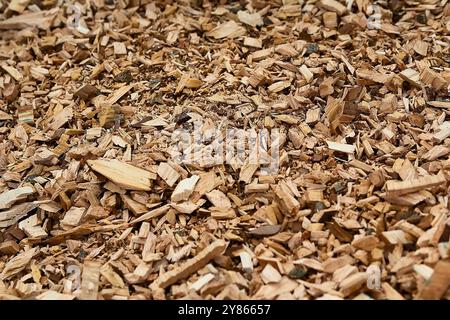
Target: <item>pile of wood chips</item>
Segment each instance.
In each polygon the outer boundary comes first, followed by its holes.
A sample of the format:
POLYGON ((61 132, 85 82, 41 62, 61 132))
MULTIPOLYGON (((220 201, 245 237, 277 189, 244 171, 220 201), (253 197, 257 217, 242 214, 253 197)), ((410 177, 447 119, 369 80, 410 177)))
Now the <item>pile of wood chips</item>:
POLYGON ((446 0, 234 0, 5 0, 0 2, 0 299, 448 299, 450 278, 450 186, 450 2, 446 0), (258 166, 245 161, 218 164, 177 162, 171 155, 176 129, 190 130, 199 121, 206 128, 279 129, 279 171, 268 176, 258 166))

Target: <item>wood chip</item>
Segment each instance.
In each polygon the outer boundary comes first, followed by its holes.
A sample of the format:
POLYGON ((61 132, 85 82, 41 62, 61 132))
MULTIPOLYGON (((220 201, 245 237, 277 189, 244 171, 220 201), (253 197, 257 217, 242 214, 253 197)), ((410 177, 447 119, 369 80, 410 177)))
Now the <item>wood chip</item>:
POLYGON ((28 213, 37 207, 37 204, 33 203, 23 203, 14 206, 9 209, 4 211, 0 211, 0 226, 1 228, 5 228, 10 226, 18 222, 21 218, 25 217, 28 213))
POLYGON ((77 90, 74 94, 75 97, 78 97, 83 100, 88 101, 95 97, 95 96, 99 94, 99 90, 95 87, 89 84, 86 84, 77 90))
POLYGON ((274 189, 275 194, 285 210, 286 210, 288 214, 292 214, 301 207, 299 202, 294 196, 288 186, 284 183, 281 184, 277 185, 274 189))
POLYGON ((426 284, 415 299, 436 300, 441 299, 447 290, 450 284, 450 261, 439 261, 436 265, 434 269, 433 273, 428 284, 426 284))
POLYGON ((13 240, 9 240, 2 242, 0 245, 0 253, 3 255, 13 255, 17 254, 20 250, 20 246, 13 240))
POLYGON ((215 278, 214 274, 210 273, 208 273, 200 278, 194 283, 189 287, 192 289, 198 291, 200 290, 211 281, 215 278))
POLYGON ((393 244, 405 244, 412 243, 413 241, 413 237, 401 230, 391 230, 393 231, 388 231, 382 232, 383 237, 387 240, 388 243, 393 244))
POLYGON ((113 45, 114 50, 114 54, 119 55, 125 55, 127 54, 127 50, 125 44, 122 42, 114 42, 113 45))
POLYGON ((418 178, 413 180, 405 181, 395 181, 391 180, 386 182, 386 188, 388 195, 393 196, 397 196, 437 186, 447 183, 445 177, 441 175, 436 175, 434 176, 429 176, 418 178))
POLYGON ((34 188, 30 187, 23 187, 15 189, 14 189, 0 194, 0 209, 5 209, 9 208, 16 202, 20 200, 26 199, 28 195, 34 194, 35 192, 34 188))
POLYGON ((261 16, 258 12, 250 14, 248 11, 242 11, 242 10, 237 12, 237 16, 240 22, 247 24, 254 27, 258 26, 262 26, 264 24, 263 20, 261 16))
POLYGON ((1 67, 13 77, 16 81, 20 81, 23 79, 23 75, 15 68, 11 66, 5 65, 7 64, 2 64, 1 67))
POLYGON ((89 166, 95 171, 101 174, 124 189, 135 190, 150 190, 152 184, 151 180, 157 179, 156 178, 155 174, 137 167, 115 160, 100 159, 98 160, 88 160, 89 166))
POLYGON ((323 22, 326 27, 332 29, 332 28, 336 28, 338 24, 337 20, 337 16, 336 12, 325 12, 323 15, 323 22))
POLYGON ((199 179, 199 176, 194 175, 194 176, 185 179, 179 182, 176 187, 171 196, 171 201, 178 202, 184 200, 188 200, 190 196, 194 190, 196 184, 199 179))
POLYGON ((339 143, 331 141, 326 141, 329 149, 345 153, 351 154, 355 152, 355 147, 354 145, 339 143))
POLYGON ((6 263, 6 264, 1 274, 1 279, 4 280, 9 278, 20 272, 27 267, 34 255, 38 252, 38 248, 35 248, 28 250, 17 255, 6 263))
POLYGON ((245 37, 244 40, 244 45, 247 46, 257 48, 262 48, 262 43, 261 39, 258 39, 249 37, 245 37))
POLYGON ((56 16, 59 11, 59 8, 55 8, 45 11, 41 11, 30 13, 23 14, 9 18, 0 22, 0 29, 6 30, 15 29, 23 29, 29 27, 37 27, 44 30, 49 28, 56 16))
POLYGON ((419 87, 421 86, 420 79, 420 74, 416 71, 413 69, 405 69, 399 74, 401 78, 402 78, 407 81, 414 86, 419 87))
POLYGON ((281 281, 282 279, 282 277, 278 270, 273 267, 272 265, 268 264, 267 264, 261 273, 262 280, 263 280, 265 284, 273 283, 277 283, 281 281))
POLYGON ((246 30, 242 26, 238 25, 235 21, 231 20, 227 22, 219 25, 207 33, 207 36, 215 38, 215 39, 230 38, 230 39, 245 35, 246 34, 246 30))
POLYGON ((208 199, 215 207, 227 209, 232 207, 231 201, 228 198, 224 193, 219 190, 214 190, 206 194, 206 196, 208 199))
POLYGON ((221 240, 217 240, 208 246, 200 252, 193 258, 189 260, 182 265, 170 271, 165 273, 160 276, 152 283, 151 287, 156 288, 161 288, 163 289, 176 282, 188 276, 204 266, 218 255, 222 253, 225 249, 227 245, 225 241, 221 240))
POLYGON ((162 162, 158 167, 157 173, 169 186, 173 186, 178 179, 180 178, 180 174, 175 170, 168 164, 162 162))
POLYGON ((101 265, 97 262, 91 261, 85 261, 83 265, 83 269, 81 277, 81 284, 80 293, 78 297, 81 300, 97 300, 98 298, 99 283, 100 273, 100 269, 101 265))
POLYGON ((318 4, 319 4, 319 6, 327 10, 335 12, 339 14, 339 15, 343 15, 347 10, 347 8, 339 2, 334 0, 320 0, 318 4))
POLYGON ((307 66, 303 65, 300 67, 300 71, 303 76, 307 82, 308 83, 312 81, 313 79, 313 75, 311 71, 309 70, 307 66))

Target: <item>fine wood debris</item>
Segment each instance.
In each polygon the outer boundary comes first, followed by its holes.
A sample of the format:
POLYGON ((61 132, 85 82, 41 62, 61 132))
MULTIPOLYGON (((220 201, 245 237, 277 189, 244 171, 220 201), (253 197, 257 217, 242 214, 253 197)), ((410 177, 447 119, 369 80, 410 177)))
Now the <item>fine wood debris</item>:
POLYGON ((409 1, 279 0, 238 1, 186 0, 54 1, 0 0, 0 299, 91 299, 114 300, 149 299, 449 299, 450 264, 450 2, 446 0, 409 1), (217 162, 217 150, 234 147, 245 152, 217 162), (221 144, 220 133, 245 129, 245 137, 233 137, 221 144), (267 139, 251 139, 252 133, 267 130, 267 139), (277 170, 266 170, 277 154, 277 170), (252 161, 257 153, 261 162, 252 161))

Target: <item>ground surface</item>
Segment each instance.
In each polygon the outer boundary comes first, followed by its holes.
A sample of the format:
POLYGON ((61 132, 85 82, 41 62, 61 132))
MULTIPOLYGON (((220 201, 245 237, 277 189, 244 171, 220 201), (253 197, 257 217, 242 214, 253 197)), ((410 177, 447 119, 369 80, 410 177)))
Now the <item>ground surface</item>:
POLYGON ((332 0, 178 1, 124 0, 59 1, 53 0, 3 0, 0 9, 0 299, 29 298, 52 299, 448 299, 450 276, 449 247, 450 111, 450 5, 447 0, 407 1, 332 0), (240 142, 242 152, 220 162, 204 156, 210 149, 221 145, 217 138, 229 128, 278 132, 279 136, 246 143, 242 136, 225 143, 240 142), (177 132, 191 134, 196 129, 203 133, 192 159, 178 157, 194 145, 179 148, 177 132), (266 162, 251 161, 254 145, 269 153, 266 162), (263 172, 267 164, 280 165, 268 175, 263 172))

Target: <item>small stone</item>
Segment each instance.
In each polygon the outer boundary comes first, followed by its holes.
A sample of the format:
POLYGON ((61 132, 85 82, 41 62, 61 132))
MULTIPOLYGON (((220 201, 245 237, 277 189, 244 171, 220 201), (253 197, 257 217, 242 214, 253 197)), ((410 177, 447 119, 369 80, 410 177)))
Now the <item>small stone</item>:
POLYGON ((250 235, 257 236, 271 236, 277 234, 281 229, 281 225, 265 225, 267 226, 262 226, 250 231, 249 232, 250 235))
POLYGON ((326 208, 324 204, 321 202, 316 202, 314 206, 314 211, 317 212, 318 212, 326 208))
POLYGON ((114 80, 115 82, 128 83, 132 81, 133 79, 133 77, 130 70, 128 69, 124 71, 115 76, 114 80))
POLYGON ((293 279, 300 279, 304 277, 306 275, 307 271, 306 269, 298 268, 299 267, 295 267, 289 272, 288 276, 293 279))
POLYGON ((318 51, 318 45, 315 43, 309 43, 307 46, 305 55, 309 55, 318 51))
POLYGON ((338 194, 345 190, 346 186, 343 182, 340 181, 335 183, 332 186, 332 187, 338 194))
POLYGON ((264 25, 267 26, 272 24, 272 20, 270 19, 266 16, 264 16, 263 19, 264 25))
POLYGON ((84 259, 87 255, 88 253, 82 249, 81 249, 78 254, 78 259, 84 259))
POLYGON ((182 124, 186 122, 192 118, 185 112, 182 112, 182 113, 176 116, 175 118, 175 122, 178 124, 182 124))
POLYGON ((427 18, 425 13, 419 13, 416 17, 416 21, 422 24, 426 24, 427 22, 427 18))

